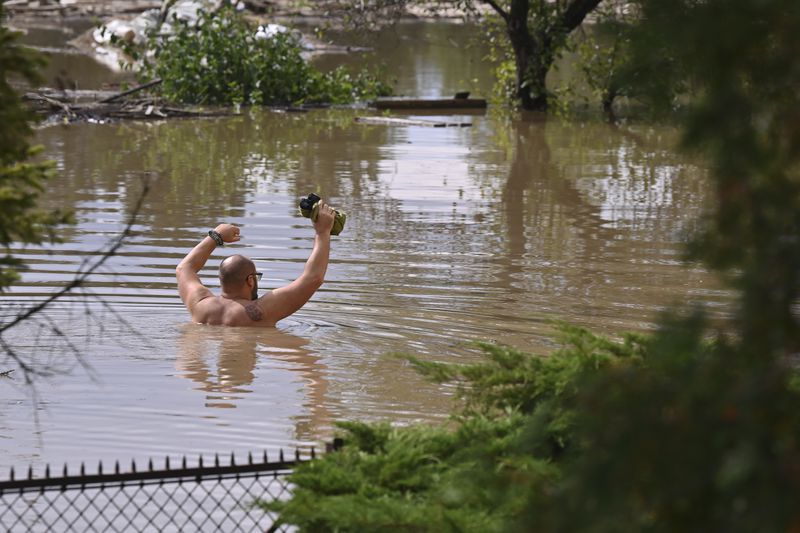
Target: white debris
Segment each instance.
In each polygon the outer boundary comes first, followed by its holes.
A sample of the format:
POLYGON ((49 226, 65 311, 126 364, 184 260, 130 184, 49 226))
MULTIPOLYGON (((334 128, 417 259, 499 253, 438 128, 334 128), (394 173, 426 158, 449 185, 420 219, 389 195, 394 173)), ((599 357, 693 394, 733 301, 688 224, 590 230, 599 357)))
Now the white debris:
MULTIPOLYGON (((160 36, 167 37, 174 33, 173 25, 176 19, 191 26, 197 25, 201 13, 214 11, 220 7, 223 0, 179 0, 169 8, 163 19, 163 24, 159 25, 162 16, 161 9, 149 9, 131 20, 117 19, 108 20, 102 27, 89 31, 88 42, 82 41, 81 45, 91 45, 96 59, 114 69, 120 69, 120 61, 124 59, 120 49, 112 44, 112 34, 117 40, 142 46, 147 40, 149 35, 157 28, 160 36)), ((256 40, 271 39, 279 35, 289 35, 308 53, 319 48, 300 32, 282 25, 270 23, 258 26, 254 36, 256 40)), ((244 9, 245 3, 240 1, 236 5, 237 10, 244 9)), ((77 0, 58 0, 63 4, 73 3, 77 0)), ((75 40, 77 45, 83 38, 75 40)))
POLYGON ((113 36, 128 42, 133 42, 136 38, 136 32, 131 24, 128 22, 117 20, 111 20, 103 26, 94 30, 93 35, 94 42, 98 44, 110 44, 113 36))

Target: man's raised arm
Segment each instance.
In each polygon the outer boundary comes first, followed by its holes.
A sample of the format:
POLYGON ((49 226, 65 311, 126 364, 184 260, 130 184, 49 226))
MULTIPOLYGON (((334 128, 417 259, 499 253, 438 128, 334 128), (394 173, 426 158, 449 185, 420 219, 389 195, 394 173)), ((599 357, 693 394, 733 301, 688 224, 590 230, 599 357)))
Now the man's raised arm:
POLYGON ((206 237, 191 250, 178 265, 176 269, 176 274, 180 297, 191 313, 198 302, 213 294, 201 283, 198 273, 203 267, 218 243, 216 241, 217 236, 224 242, 235 242, 240 240, 240 229, 232 224, 219 224, 210 235, 206 237))
POLYGON ((329 261, 331 237, 330 233, 333 225, 335 212, 332 208, 321 201, 319 211, 314 227, 316 232, 313 249, 305 265, 302 275, 294 281, 288 285, 274 290, 263 297, 260 301, 263 311, 276 322, 290 315, 302 307, 320 287, 323 283, 329 261))

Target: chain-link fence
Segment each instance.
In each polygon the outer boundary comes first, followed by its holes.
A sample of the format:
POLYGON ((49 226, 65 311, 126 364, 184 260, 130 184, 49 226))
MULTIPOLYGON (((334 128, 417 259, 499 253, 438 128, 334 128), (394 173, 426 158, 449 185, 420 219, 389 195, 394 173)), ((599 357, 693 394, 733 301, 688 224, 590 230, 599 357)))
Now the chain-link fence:
POLYGON ((133 531, 222 532, 283 531, 273 515, 255 505, 255 501, 272 501, 288 498, 290 489, 285 477, 302 458, 297 452, 293 460, 285 460, 282 452, 270 463, 266 454, 254 461, 251 455, 243 464, 237 464, 233 456, 223 465, 217 456, 212 463, 204 465, 202 456, 196 466, 188 466, 185 457, 178 467, 171 466, 168 458, 159 470, 150 462, 145 470, 138 471, 134 462, 129 471, 121 472, 118 463, 112 473, 103 473, 103 465, 99 464, 96 473, 87 473, 82 465, 78 475, 69 475, 66 466, 61 476, 53 478, 48 467, 40 478, 29 469, 24 479, 16 479, 12 469, 8 480, 0 481, 0 532, 82 532, 133 531))

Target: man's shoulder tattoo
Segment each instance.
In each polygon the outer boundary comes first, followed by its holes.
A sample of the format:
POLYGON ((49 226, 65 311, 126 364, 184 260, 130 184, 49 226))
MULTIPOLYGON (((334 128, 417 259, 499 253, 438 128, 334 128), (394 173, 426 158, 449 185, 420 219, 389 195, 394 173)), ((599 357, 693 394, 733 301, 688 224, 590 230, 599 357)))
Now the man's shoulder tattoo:
POLYGON ((263 318, 263 314, 257 303, 251 303, 245 306, 245 310, 249 318, 253 321, 261 321, 263 318))

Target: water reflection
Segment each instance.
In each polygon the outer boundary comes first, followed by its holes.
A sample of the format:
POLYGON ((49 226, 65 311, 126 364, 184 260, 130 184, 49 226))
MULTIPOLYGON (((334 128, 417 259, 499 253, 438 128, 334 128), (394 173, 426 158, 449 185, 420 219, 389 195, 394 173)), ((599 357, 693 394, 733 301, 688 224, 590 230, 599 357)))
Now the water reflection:
POLYGON ((296 381, 302 384, 304 414, 294 416, 298 441, 309 441, 320 437, 320 432, 331 426, 331 417, 328 407, 326 369, 319 356, 308 349, 309 340, 277 329, 265 330, 258 328, 229 328, 190 324, 181 327, 177 344, 178 350, 175 366, 179 376, 195 383, 194 389, 205 393, 204 407, 209 408, 232 409, 249 394, 259 389, 269 388, 269 383, 254 387, 254 381, 260 372, 262 381, 273 377, 272 370, 278 367, 298 375, 296 381), (263 365, 259 365, 259 360, 270 360, 263 365))
MULTIPOLYGON (((328 437, 334 419, 389 419, 395 422, 443 421, 452 404, 452 389, 429 383, 389 352, 411 352, 425 359, 461 362, 480 357, 468 340, 495 340, 540 353, 551 349, 552 319, 561 319, 607 334, 650 328, 658 311, 672 300, 701 300, 724 313, 727 297, 704 270, 681 263, 682 233, 702 211, 706 186, 704 170, 673 150, 675 133, 668 128, 538 120, 533 114, 514 121, 489 113, 446 119, 474 123, 471 128, 369 127, 352 121, 365 110, 332 110, 290 114, 251 109, 234 118, 51 127, 37 132, 47 157, 57 160, 59 176, 49 183, 43 207, 76 208, 79 224, 60 233, 65 242, 48 249, 33 247, 17 251, 30 267, 14 290, 0 298, 1 305, 33 301, 71 279, 86 257, 121 228, 140 193, 142 175, 151 174, 151 189, 134 232, 121 251, 86 286, 159 347, 143 346, 136 336, 110 329, 82 333, 81 324, 66 329, 97 373, 99 384, 77 371, 40 390, 48 410, 42 428, 32 427, 29 400, 0 383, 2 418, 0 457, 18 465, 28 460, 54 461, 224 451, 313 444, 328 437), (348 227, 334 242, 326 285, 281 331, 248 331, 192 325, 177 293, 173 268, 209 229, 221 221, 241 225, 244 241, 216 251, 200 274, 207 286, 216 290, 218 262, 233 252, 250 256, 265 273, 264 288, 282 286, 301 274, 314 233, 297 211, 297 198, 317 190, 348 212, 348 227), (40 430, 44 447, 32 442, 40 430)), ((393 49, 404 93, 450 94, 473 75, 463 53, 437 39, 461 41, 470 28, 409 25, 381 38, 393 49)), ((48 341, 33 329, 16 331, 15 345, 26 354, 39 352, 48 341)))
MULTIPOLYGON (((32 267, 10 296, 29 301, 71 277, 88 253, 119 229, 138 194, 140 175, 153 172, 152 192, 129 244, 86 286, 159 343, 161 354, 125 338, 99 338, 86 354, 109 387, 99 393, 73 375, 64 377, 64 387, 45 391, 54 414, 44 431, 49 457, 80 454, 88 440, 104 450, 136 450, 169 453, 184 448, 190 437, 195 448, 317 442, 328 435, 333 419, 390 419, 397 422, 442 421, 451 405, 452 390, 427 382, 389 352, 411 352, 427 360, 466 361, 479 357, 466 340, 494 340, 542 353, 552 348, 550 320, 561 319, 605 333, 648 329, 660 308, 676 299, 714 302, 724 312, 725 295, 716 290, 707 272, 681 264, 681 231, 702 211, 705 174, 672 150, 673 133, 664 128, 636 127, 617 129, 601 123, 572 124, 529 117, 511 122, 489 114, 469 116, 472 128, 368 127, 352 121, 360 111, 331 110, 299 115, 250 110, 245 115, 223 119, 75 126, 42 130, 39 139, 61 167, 45 198, 46 206, 77 208, 79 224, 66 232, 54 255, 33 247, 20 252, 32 267), (334 241, 326 285, 295 318, 307 327, 272 333, 190 325, 175 286, 174 266, 211 226, 224 221, 242 225, 244 241, 216 251, 200 274, 208 288, 216 289, 218 261, 234 252, 251 256, 265 273, 264 288, 283 286, 301 273, 314 237, 309 222, 297 213, 297 198, 318 189, 349 213, 347 229, 334 241)), ((10 403, 6 392, 10 441, 24 441, 26 410, 10 403)))
POLYGON ((343 64, 348 65, 356 70, 366 67, 384 67, 390 80, 394 82, 396 94, 419 97, 451 96, 459 91, 472 91, 474 97, 490 95, 493 79, 491 69, 484 59, 490 54, 485 38, 476 40, 475 36, 483 33, 481 27, 459 23, 432 24, 422 21, 417 22, 404 22, 394 27, 385 29, 375 34, 354 35, 330 30, 325 33, 325 38, 341 45, 358 44, 372 49, 366 52, 343 55, 321 55, 314 59, 315 65, 324 70, 343 64))
MULTIPOLYGON (((495 340, 540 353, 551 349, 551 319, 561 319, 605 333, 649 328, 657 312, 675 298, 725 303, 704 271, 680 263, 680 231, 702 210, 703 171, 673 153, 671 132, 663 128, 614 129, 605 124, 570 124, 532 119, 505 121, 490 115, 468 116, 472 129, 365 126, 352 122, 358 111, 336 110, 293 115, 253 110, 244 115, 225 119, 75 126, 42 130, 39 138, 62 171, 47 191, 46 206, 77 208, 79 221, 53 255, 34 247, 21 252, 32 267, 10 296, 30 300, 70 278, 85 256, 120 228, 137 194, 141 174, 155 172, 153 189, 129 243, 87 285, 151 338, 157 331, 162 354, 126 338, 99 338, 86 354, 109 387, 91 396, 80 377, 64 376, 65 387, 46 391, 54 413, 43 433, 55 450, 41 456, 76 455, 89 440, 109 450, 173 451, 184 447, 190 435, 194 448, 318 442, 329 434, 333 419, 443 420, 452 403, 451 389, 428 383, 388 352, 411 352, 423 358, 444 361, 475 360, 478 356, 465 340, 495 340), (245 253, 265 272, 264 288, 282 286, 301 273, 314 236, 308 221, 297 213, 297 198, 318 189, 349 213, 346 231, 334 241, 327 282, 295 319, 309 327, 272 333, 193 326, 177 295, 174 266, 210 227, 225 220, 243 226, 243 242, 216 251, 200 274, 207 286, 216 289, 218 261, 232 253, 245 253)), ((12 442, 24 441, 26 409, 13 405, 7 419, 12 442)))
MULTIPOLYGON (((587 264, 607 253, 607 247, 618 237, 618 232, 603 219, 600 207, 594 204, 580 190, 577 183, 568 176, 569 164, 585 155, 575 150, 568 159, 558 158, 554 161, 547 133, 548 120, 531 114, 529 120, 516 123, 513 137, 515 141, 514 155, 502 193, 503 221, 505 226, 507 253, 503 260, 505 267, 500 283, 510 286, 530 267, 525 258, 527 254, 542 255, 544 250, 550 249, 549 260, 559 260, 568 254, 580 264, 587 264)), ((553 276, 550 282, 562 287, 537 287, 543 289, 566 290, 576 288, 585 293, 579 286, 594 282, 589 278, 566 279, 553 276)))
POLYGON ((390 141, 387 129, 371 130, 351 127, 355 113, 317 113, 312 116, 275 113, 255 109, 242 116, 220 119, 161 122, 133 122, 101 127, 85 124, 70 126, 70 135, 57 128, 42 131, 43 140, 52 139, 61 146, 56 156, 59 167, 65 170, 63 193, 50 198, 58 205, 75 205, 90 198, 112 195, 130 211, 137 199, 136 189, 129 186, 136 174, 151 173, 151 197, 158 200, 146 202, 141 215, 145 224, 155 229, 183 229, 187 226, 212 226, 227 218, 243 216, 245 203, 256 187, 264 187, 263 192, 282 193, 298 198, 316 190, 323 190, 328 198, 357 197, 373 189, 378 180, 379 146, 390 141), (293 177, 290 191, 283 187, 286 177, 293 177))

